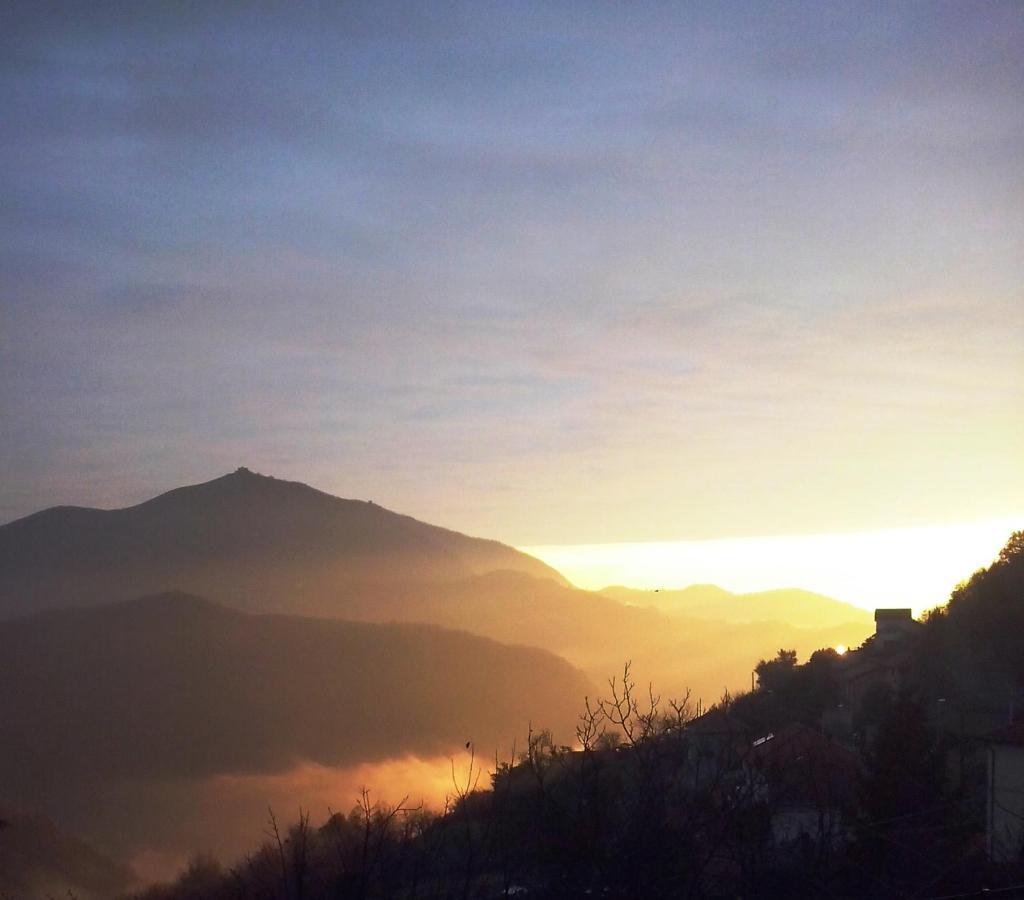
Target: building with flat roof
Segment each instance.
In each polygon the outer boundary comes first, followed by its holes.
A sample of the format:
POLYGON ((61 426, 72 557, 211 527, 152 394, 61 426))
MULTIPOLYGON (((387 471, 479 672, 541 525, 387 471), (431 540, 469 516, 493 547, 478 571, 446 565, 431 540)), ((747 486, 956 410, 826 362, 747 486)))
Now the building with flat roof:
POLYGON ((880 608, 875 610, 874 618, 876 626, 875 641, 880 644, 886 644, 903 641, 906 637, 914 634, 920 627, 920 623, 914 619, 910 608, 880 608))

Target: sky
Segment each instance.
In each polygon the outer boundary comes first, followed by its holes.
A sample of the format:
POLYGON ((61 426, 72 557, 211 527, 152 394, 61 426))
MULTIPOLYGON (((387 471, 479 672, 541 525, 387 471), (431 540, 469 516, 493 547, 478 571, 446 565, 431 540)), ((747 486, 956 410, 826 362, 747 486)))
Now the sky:
POLYGON ((532 547, 833 535, 1007 520, 1024 513, 1024 24, 1019 2, 573 4, 569 3, 2 4, 0 22, 0 523, 57 503, 116 507, 246 466, 474 534, 532 547))
POLYGON ((685 587, 691 584, 714 584, 739 594, 794 587, 812 591, 864 608, 911 608, 915 616, 947 602, 953 589, 976 571, 991 565, 1011 534, 1024 526, 1024 515, 999 519, 941 525, 881 529, 867 532, 715 539, 710 540, 527 547, 520 548, 554 566, 577 586, 595 591, 616 584, 652 591, 685 587))

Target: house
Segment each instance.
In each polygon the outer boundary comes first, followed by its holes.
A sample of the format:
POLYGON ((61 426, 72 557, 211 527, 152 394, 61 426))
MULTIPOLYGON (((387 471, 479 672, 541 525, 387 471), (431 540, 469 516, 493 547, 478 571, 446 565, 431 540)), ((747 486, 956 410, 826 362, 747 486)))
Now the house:
POLYGON ((835 846, 845 841, 847 816, 855 804, 855 787, 860 769, 856 755, 818 730, 799 723, 791 723, 777 733, 770 734, 755 741, 746 758, 745 767, 758 795, 767 803, 770 814, 772 835, 776 844, 781 846, 805 837, 823 845, 835 846))
POLYGON ((846 654, 842 659, 839 672, 841 693, 846 710, 856 710, 871 689, 883 684, 895 692, 906 685, 911 673, 917 634, 922 626, 914 619, 909 608, 895 609, 875 609, 876 632, 861 647, 846 654))
POLYGON ((987 806, 987 848, 990 859, 996 863, 1020 863, 1024 857, 1024 722, 1017 722, 988 735, 987 806))
POLYGON ((720 765, 725 765, 729 768, 735 767, 743 757, 750 741, 751 733, 750 725, 738 717, 726 706, 717 706, 687 723, 684 731, 689 748, 691 758, 716 759, 720 765))

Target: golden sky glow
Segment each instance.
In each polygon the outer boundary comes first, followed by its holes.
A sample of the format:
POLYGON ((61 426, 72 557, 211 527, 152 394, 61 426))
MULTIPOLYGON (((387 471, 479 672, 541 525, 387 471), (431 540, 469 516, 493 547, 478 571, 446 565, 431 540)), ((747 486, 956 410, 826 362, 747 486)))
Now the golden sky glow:
POLYGON ((520 547, 557 568, 578 586, 593 589, 618 584, 650 589, 683 587, 696 583, 713 583, 735 592, 748 592, 780 587, 801 587, 870 609, 881 606, 911 606, 917 613, 945 601, 954 585, 994 559, 1011 532, 1024 527, 1024 514, 1014 517, 930 527, 880 530, 860 533, 751 538, 703 541, 520 547))

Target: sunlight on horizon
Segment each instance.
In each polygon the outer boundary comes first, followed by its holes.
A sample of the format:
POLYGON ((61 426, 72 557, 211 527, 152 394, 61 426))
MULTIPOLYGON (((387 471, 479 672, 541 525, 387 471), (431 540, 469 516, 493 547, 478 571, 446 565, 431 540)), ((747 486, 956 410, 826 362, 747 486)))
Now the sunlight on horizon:
POLYGON ((711 583, 737 593, 794 587, 814 591, 868 609, 887 606, 912 607, 915 614, 945 602, 955 585, 994 560, 1012 532, 1024 527, 1024 514, 984 521, 839 534, 762 537, 673 542, 535 546, 518 548, 554 567, 578 587, 595 590, 614 585, 653 590, 683 588, 693 584, 711 583))

